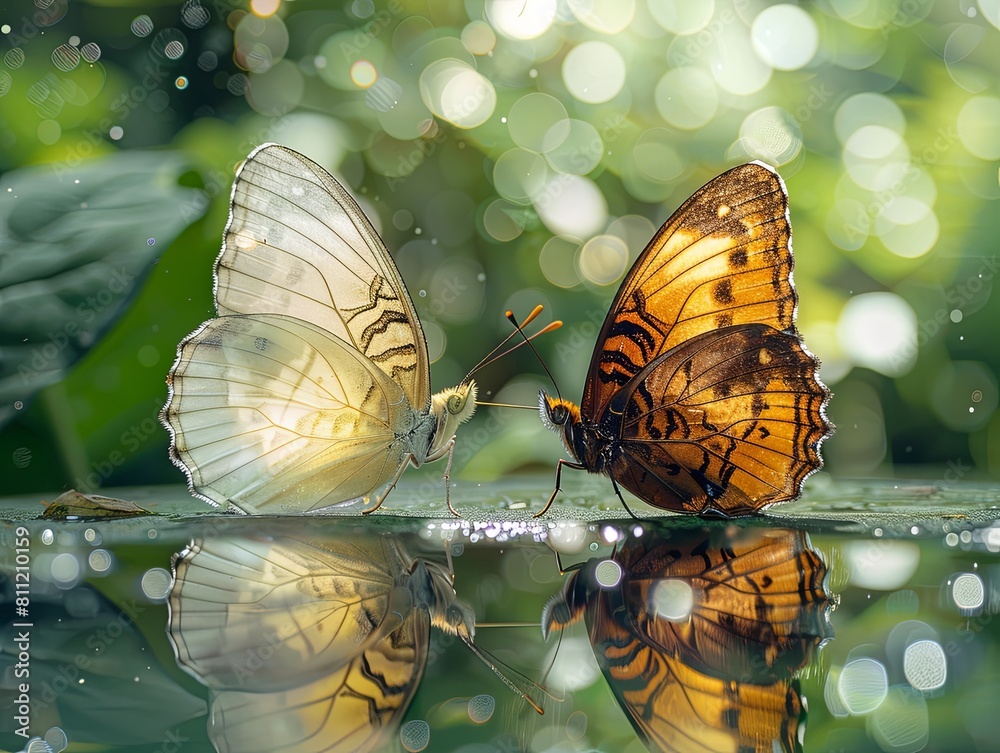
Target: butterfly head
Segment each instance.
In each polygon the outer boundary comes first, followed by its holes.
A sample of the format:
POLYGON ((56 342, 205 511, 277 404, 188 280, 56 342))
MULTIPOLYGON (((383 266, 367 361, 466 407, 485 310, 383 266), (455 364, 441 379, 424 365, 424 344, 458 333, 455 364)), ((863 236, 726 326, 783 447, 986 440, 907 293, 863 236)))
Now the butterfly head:
POLYGON ((567 450, 576 458, 573 437, 574 427, 579 424, 581 419, 579 407, 570 401, 558 397, 554 398, 549 395, 543 389, 539 393, 539 412, 543 425, 550 430, 560 434, 567 450))
POLYGON ((437 421, 432 441, 431 452, 431 457, 437 457, 447 443, 455 434, 458 426, 470 419, 475 412, 477 393, 477 386, 474 380, 467 380, 455 387, 444 390, 432 396, 431 401, 431 413, 437 421))

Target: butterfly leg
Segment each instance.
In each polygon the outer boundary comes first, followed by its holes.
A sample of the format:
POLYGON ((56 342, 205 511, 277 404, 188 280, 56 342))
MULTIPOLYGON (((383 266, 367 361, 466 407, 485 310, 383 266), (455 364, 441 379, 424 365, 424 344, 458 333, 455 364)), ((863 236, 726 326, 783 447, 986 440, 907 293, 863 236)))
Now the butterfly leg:
MULTIPOLYGON (((367 515, 377 510, 382 504, 384 500, 396 485, 403 472, 413 459, 410 455, 409 461, 405 459, 401 462, 395 475, 382 494, 378 497, 374 506, 369 509, 363 509, 361 514, 367 515)), ((367 504, 368 499, 364 500, 367 504)))
POLYGON ((547 502, 541 511, 532 516, 537 518, 545 514, 553 502, 558 493, 561 491, 561 472, 563 467, 566 466, 576 470, 587 470, 586 466, 566 460, 560 459, 557 464, 557 468, 555 486, 547 502))
POLYGON ((634 514, 626 503, 621 492, 619 487, 615 479, 612 476, 611 479, 615 492, 619 498, 624 508, 633 519, 638 520, 640 519, 634 514))
POLYGON ((446 466, 443 477, 446 485, 446 503, 449 510, 455 517, 460 517, 459 513, 455 510, 450 501, 450 475, 455 445, 455 438, 454 436, 447 442, 448 454, 446 466))

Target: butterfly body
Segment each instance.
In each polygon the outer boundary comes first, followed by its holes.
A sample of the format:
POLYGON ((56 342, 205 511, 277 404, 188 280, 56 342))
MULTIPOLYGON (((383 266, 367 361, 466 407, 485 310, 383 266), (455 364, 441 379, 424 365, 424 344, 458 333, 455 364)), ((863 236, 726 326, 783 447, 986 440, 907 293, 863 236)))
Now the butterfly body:
POLYGON ((360 500, 375 510, 407 467, 450 456, 458 426, 475 411, 476 384, 471 380, 432 396, 426 341, 416 311, 392 258, 370 222, 348 192, 321 167, 290 149, 269 143, 251 152, 236 175, 223 246, 214 271, 217 315, 182 341, 168 380, 170 396, 160 418, 171 433, 171 458, 188 476, 192 492, 215 506, 230 506, 245 513, 310 512, 360 500))
POLYGON ((699 190, 664 224, 628 273, 599 334, 580 406, 541 392, 539 406, 544 425, 558 432, 575 462, 561 464, 606 475, 651 505, 678 512, 732 516, 751 514, 771 504, 796 498, 806 477, 822 465, 819 447, 833 428, 824 415, 829 392, 818 378, 818 362, 805 348, 794 326, 796 295, 791 280, 792 262, 786 193, 779 177, 763 164, 751 163, 726 172, 699 190))

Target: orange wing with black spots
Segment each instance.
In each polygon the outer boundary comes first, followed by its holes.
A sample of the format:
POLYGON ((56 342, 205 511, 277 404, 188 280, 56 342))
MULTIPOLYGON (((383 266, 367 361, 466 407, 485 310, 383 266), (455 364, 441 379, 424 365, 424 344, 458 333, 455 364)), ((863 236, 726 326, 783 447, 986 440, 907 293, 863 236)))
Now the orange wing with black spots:
POLYGON ((599 560, 592 560, 573 574, 561 593, 550 601, 543 614, 543 630, 557 630, 585 616, 596 659, 616 699, 649 750, 670 753, 766 753, 799 751, 805 706, 795 674, 810 661, 816 646, 830 636, 828 615, 832 602, 824 584, 827 569, 803 532, 778 530, 729 533, 679 532, 676 528, 666 536, 655 526, 646 526, 641 537, 627 539, 613 557, 625 573, 617 586, 599 586, 594 577, 599 560))
POLYGON ((606 411, 617 419, 620 452, 610 470, 616 480, 639 497, 658 507, 696 513, 714 509, 729 515, 748 515, 772 502, 796 497, 805 477, 822 465, 819 447, 829 428, 822 415, 828 392, 816 376, 818 364, 795 337, 762 324, 747 324, 699 335, 659 357, 614 395, 606 411))
POLYGON ((597 418, 614 393, 649 363, 668 350, 699 335, 728 326, 750 323, 764 323, 778 330, 792 330, 797 297, 791 280, 792 264, 787 195, 779 175, 761 163, 748 163, 725 172, 694 193, 667 221, 642 252, 623 282, 602 328, 592 360, 581 406, 585 418, 597 418))

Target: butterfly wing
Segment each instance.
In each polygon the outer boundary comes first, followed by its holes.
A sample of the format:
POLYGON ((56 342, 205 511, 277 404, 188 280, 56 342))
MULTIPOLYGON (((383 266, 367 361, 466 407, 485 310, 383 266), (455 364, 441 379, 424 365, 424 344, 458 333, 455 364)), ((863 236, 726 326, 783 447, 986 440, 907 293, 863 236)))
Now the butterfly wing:
POLYGON ((805 532, 776 530, 743 533, 720 542, 698 533, 688 537, 674 535, 667 541, 652 538, 632 540, 620 551, 619 562, 629 575, 624 587, 633 632, 646 638, 649 643, 703 673, 719 678, 738 677, 747 683, 768 684, 787 679, 807 662, 812 649, 831 634, 827 614, 831 601, 825 589, 826 565, 811 547, 805 532), (671 587, 673 581, 682 581, 691 591, 690 613, 684 619, 671 608, 671 587))
POLYGON ((384 749, 418 685, 426 662, 430 617, 426 609, 414 608, 399 550, 386 537, 368 535, 326 540, 320 545, 282 537, 272 540, 245 537, 216 538, 194 543, 175 559, 175 582, 170 597, 169 635, 181 664, 212 690, 209 734, 218 751, 253 752, 371 751, 384 749))
POLYGON ((753 323, 701 334, 661 355, 623 386, 608 403, 605 414, 619 439, 619 450, 610 470, 615 480, 649 503, 662 508, 698 513, 713 509, 729 515, 751 514, 770 504, 796 497, 805 478, 821 466, 820 446, 830 429, 823 410, 830 394, 817 377, 817 362, 803 347, 797 336, 753 323))
POLYGON ((621 286, 598 337, 580 408, 585 419, 596 419, 612 396, 647 364, 670 349, 701 334, 731 325, 762 322, 778 330, 793 330, 796 295, 791 279, 792 263, 787 195, 779 175, 760 163, 748 163, 721 174, 690 197, 661 228, 635 262, 621 286))
POLYGON ((168 633, 180 664, 211 688, 284 689, 343 668, 357 657, 359 651, 384 636, 391 607, 405 611, 405 600, 394 590, 402 564, 392 547, 380 537, 328 540, 322 547, 291 539, 268 540, 252 537, 219 537, 194 542, 174 559, 174 583, 169 599, 168 633))
POLYGON ((300 154, 279 145, 267 144, 249 154, 234 181, 230 219, 225 232, 223 249, 216 264, 216 301, 219 314, 281 314, 312 322, 353 346, 397 382, 416 410, 426 410, 430 397, 429 361, 424 335, 415 309, 390 254, 355 200, 327 171, 300 154))
POLYGON ((649 749, 675 752, 702 751, 800 751, 797 732, 804 707, 793 673, 806 663, 809 650, 826 636, 825 617, 813 608, 829 602, 821 584, 826 571, 801 532, 776 531, 720 543, 698 534, 665 539, 653 528, 638 539, 627 541, 614 557, 627 574, 619 588, 593 590, 586 611, 589 634, 599 663, 612 691, 649 749), (692 600, 686 617, 670 607, 655 588, 681 580, 690 588, 692 600))
POLYGON ((391 740, 418 686, 426 664, 429 626, 427 613, 416 609, 397 630, 361 652, 348 664, 324 678, 279 692, 215 691, 212 698, 209 735, 219 753, 364 753, 391 749, 391 740))
POLYGON ((724 680, 702 673, 627 633, 597 625, 591 633, 599 663, 617 700, 625 711, 634 728, 650 750, 674 753, 767 753, 800 751, 796 733, 803 708, 796 682, 781 681, 768 685, 752 685, 724 680))
POLYGON ((171 395, 162 417, 173 435, 172 454, 177 464, 188 473, 193 491, 214 504, 231 502, 247 513, 312 511, 359 497, 381 497, 411 451, 425 454, 434 419, 414 412, 399 385, 350 344, 307 322, 278 315, 226 316, 208 322, 182 342, 171 376, 171 395), (394 438, 411 431, 418 448, 394 438))

